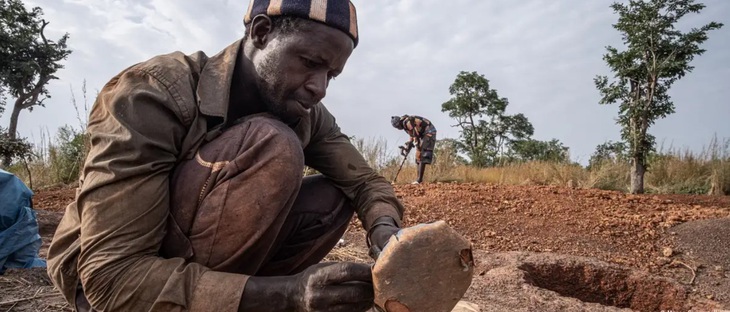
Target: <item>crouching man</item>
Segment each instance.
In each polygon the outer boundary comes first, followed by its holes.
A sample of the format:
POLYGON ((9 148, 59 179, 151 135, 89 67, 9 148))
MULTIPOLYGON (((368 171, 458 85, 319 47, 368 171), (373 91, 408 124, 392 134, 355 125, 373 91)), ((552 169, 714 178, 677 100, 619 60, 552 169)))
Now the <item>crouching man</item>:
POLYGON ((359 42, 355 8, 348 0, 252 0, 244 20, 246 35, 212 57, 199 52, 189 55, 177 52, 156 57, 123 70, 103 87, 92 109, 88 128, 91 144, 75 199, 68 207, 49 250, 49 275, 68 301, 80 311, 364 311, 374 305, 370 266, 356 263, 319 263, 343 235, 353 214, 358 214, 374 251, 381 250, 389 237, 400 229, 403 209, 390 184, 370 168, 321 102, 331 79, 341 74, 350 55, 359 42), (302 177, 304 165, 316 168, 322 175, 302 177))

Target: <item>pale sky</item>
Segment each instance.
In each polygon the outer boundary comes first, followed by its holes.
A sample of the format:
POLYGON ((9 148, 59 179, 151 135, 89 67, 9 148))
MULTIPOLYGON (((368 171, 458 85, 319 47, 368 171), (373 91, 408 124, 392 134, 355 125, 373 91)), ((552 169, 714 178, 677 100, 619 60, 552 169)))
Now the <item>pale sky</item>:
MULTIPOLYGON (((330 84, 324 103, 335 116, 346 134, 366 138, 385 138, 394 154, 408 136, 389 126, 390 115, 413 114, 425 116, 436 124, 439 138, 457 138, 459 134, 448 114, 441 112, 441 104, 450 98, 448 89, 459 71, 476 71, 484 75, 501 96, 509 99, 508 113, 524 113, 535 127, 535 139, 546 140, 557 138, 570 148, 572 159, 585 164, 597 144, 620 138, 619 128, 614 122, 619 106, 598 106, 599 94, 593 83, 595 75, 611 75, 602 59, 607 44, 622 48, 619 33, 611 27, 617 18, 609 7, 611 0, 354 0, 359 19, 360 43, 347 63, 344 73, 330 84)), ((47 36, 56 39, 64 32, 70 33, 69 46, 73 51, 55 80, 48 85, 53 97, 45 103, 48 107, 22 113, 19 130, 22 135, 38 141, 42 129, 55 135, 56 129, 64 124, 79 125, 71 102, 71 87, 80 100, 82 80, 86 79, 91 98, 113 76, 128 66, 160 54, 179 51, 189 54, 201 50, 212 56, 243 35, 242 19, 248 0, 147 0, 26 0, 26 6, 41 6, 48 21, 47 36)), ((716 133, 719 138, 730 137, 730 0, 704 0, 708 7, 701 14, 687 18, 686 26, 699 26, 711 21, 726 23, 721 30, 711 32, 704 46, 708 51, 694 60, 695 70, 677 83, 670 92, 677 107, 675 114, 658 122, 650 130, 663 145, 700 150, 716 133)), ((7 107, 0 121, 0 125, 7 126, 11 107, 7 107)))

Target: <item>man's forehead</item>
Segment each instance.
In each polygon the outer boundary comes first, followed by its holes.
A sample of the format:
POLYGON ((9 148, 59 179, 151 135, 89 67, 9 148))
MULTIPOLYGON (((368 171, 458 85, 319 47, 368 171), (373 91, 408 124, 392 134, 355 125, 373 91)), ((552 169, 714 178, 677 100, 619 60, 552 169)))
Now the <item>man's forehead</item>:
POLYGON ((354 48, 354 44, 350 37, 346 36, 341 32, 326 25, 315 22, 307 22, 305 26, 298 31, 291 33, 285 36, 290 36, 289 40, 293 40, 297 44, 289 45, 295 52, 313 57, 339 67, 337 64, 342 63, 348 58, 354 48))
POLYGON ((248 25, 254 17, 261 14, 265 14, 271 17, 282 16, 292 16, 316 21, 339 30, 348 35, 352 40, 356 47, 359 40, 359 33, 357 23, 357 15, 354 5, 348 0, 251 0, 249 4, 248 10, 244 18, 244 23, 248 25))

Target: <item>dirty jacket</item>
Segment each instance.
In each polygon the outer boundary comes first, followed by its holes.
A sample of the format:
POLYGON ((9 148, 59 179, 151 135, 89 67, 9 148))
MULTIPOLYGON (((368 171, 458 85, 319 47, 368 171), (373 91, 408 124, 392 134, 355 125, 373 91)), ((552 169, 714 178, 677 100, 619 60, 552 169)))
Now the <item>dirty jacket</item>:
MULTIPOLYGON (((231 121, 227 120, 229 94, 235 63, 242 44, 240 39, 212 57, 208 57, 202 51, 187 56, 179 52, 158 56, 124 70, 108 82, 99 93, 90 115, 88 129, 91 145, 80 179, 76 200, 68 206, 49 249, 48 271, 54 283, 73 306, 80 281, 91 306, 97 310, 132 311, 236 311, 248 277, 243 275, 213 271, 199 264, 186 262, 180 258, 166 259, 158 256, 170 211, 169 181, 175 165, 182 160, 191 159, 202 144, 216 138, 231 121)), ((403 207, 396 198, 392 186, 382 177, 376 174, 340 130, 333 117, 321 103, 311 109, 310 114, 291 127, 299 137, 305 157, 305 164, 327 176, 353 201, 357 214, 367 230, 377 216, 385 215, 401 221, 403 207)))

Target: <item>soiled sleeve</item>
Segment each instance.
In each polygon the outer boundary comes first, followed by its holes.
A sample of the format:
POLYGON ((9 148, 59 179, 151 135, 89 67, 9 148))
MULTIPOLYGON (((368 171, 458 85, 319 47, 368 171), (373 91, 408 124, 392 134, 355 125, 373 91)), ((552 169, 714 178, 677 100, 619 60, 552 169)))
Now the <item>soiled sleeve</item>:
POLYGON ((366 230, 370 228, 375 219, 381 216, 391 216, 401 226, 404 210, 402 203, 397 199, 394 188, 387 180, 372 169, 364 158, 351 143, 346 135, 341 132, 334 117, 322 104, 316 106, 312 119, 313 134, 311 141, 304 151, 306 164, 326 176, 353 201, 358 216, 366 230))

